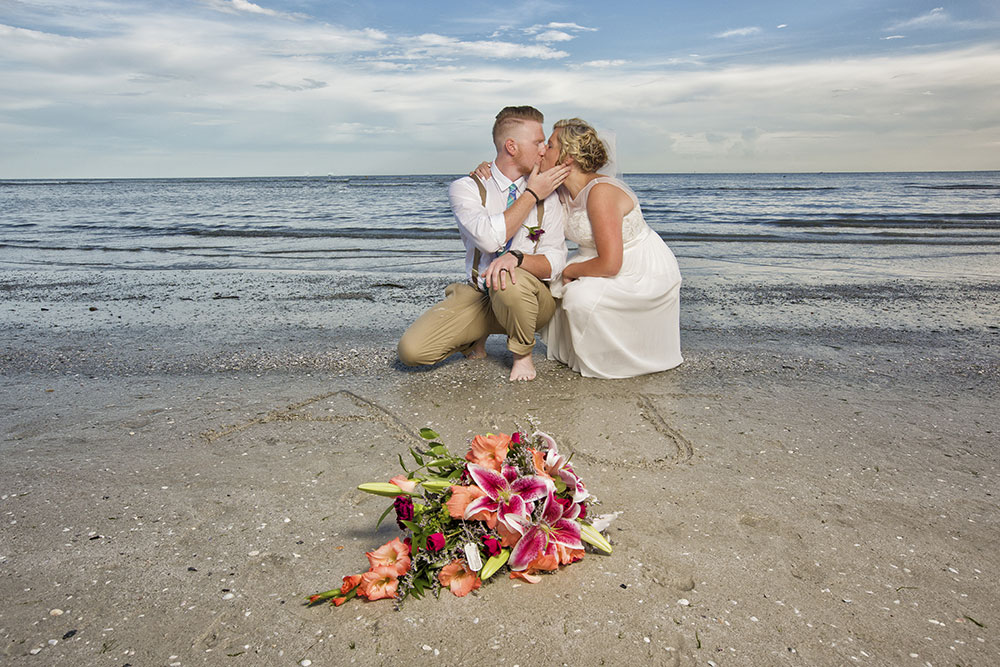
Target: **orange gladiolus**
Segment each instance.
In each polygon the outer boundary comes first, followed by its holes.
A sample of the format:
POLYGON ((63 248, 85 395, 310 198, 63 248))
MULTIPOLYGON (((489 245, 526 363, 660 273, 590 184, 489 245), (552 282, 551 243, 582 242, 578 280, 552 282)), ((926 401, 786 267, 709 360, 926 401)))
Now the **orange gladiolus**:
POLYGON ((569 564, 581 560, 584 556, 585 551, 582 549, 572 549, 560 544, 555 544, 558 555, 558 561, 560 565, 569 564))
MULTIPOLYGON (((532 561, 528 566, 528 570, 541 571, 549 571, 558 569, 559 565, 559 559, 556 550, 551 548, 545 553, 541 554, 532 561)), ((554 544, 550 546, 558 546, 554 544)))
POLYGON ((358 590, 358 594, 370 600, 375 600, 396 597, 398 582, 397 576, 394 568, 387 566, 376 566, 362 576, 362 580, 358 590))
POLYGON ((397 576, 401 576, 407 572, 410 566, 411 561, 410 556, 410 547, 396 538, 374 551, 366 553, 372 569, 381 566, 391 567, 397 576))
MULTIPOLYGON (((463 519, 466 507, 474 500, 487 494, 476 485, 467 486, 451 485, 452 494, 449 500, 445 503, 452 518, 463 519)), ((473 518, 479 519, 483 517, 478 516, 473 518)))
POLYGON ((525 570, 526 571, 512 571, 509 576, 510 579, 520 579, 532 584, 538 583, 542 580, 540 576, 529 571, 525 570))
MULTIPOLYGON (((552 544, 546 553, 541 554, 532 561, 524 571, 513 571, 509 574, 511 579, 520 579, 533 584, 541 581, 541 577, 537 574, 541 571, 550 571, 558 569, 560 562, 560 555, 556 549, 564 548, 559 545, 552 544)), ((574 551, 580 551, 582 555, 582 550, 571 550, 574 551)))
MULTIPOLYGON (((449 515, 453 518, 462 519, 466 509, 471 502, 487 494, 476 485, 468 486, 462 486, 454 485, 450 487, 452 492, 451 498, 445 504, 449 511, 449 515)), ((490 512, 483 510, 468 518, 485 521, 491 530, 497 525, 497 516, 496 512, 490 512)))
POLYGON ((515 545, 521 537, 521 534, 508 528, 505 524, 497 523, 496 530, 501 539, 501 547, 511 547, 515 545))
POLYGON ((545 453, 533 449, 529 449, 536 474, 547 479, 551 480, 553 479, 546 470, 545 459, 545 453))
POLYGON ((438 578, 442 586, 448 586, 454 595, 458 597, 463 597, 472 591, 481 587, 482 582, 477 573, 469 569, 463 560, 454 560, 440 571, 438 578))
POLYGON ((509 435, 500 434, 485 436, 480 435, 475 437, 465 458, 466 460, 492 470, 499 472, 508 452, 511 441, 509 435))
POLYGON ((343 583, 340 592, 344 596, 360 584, 363 575, 358 574, 343 577, 343 583))

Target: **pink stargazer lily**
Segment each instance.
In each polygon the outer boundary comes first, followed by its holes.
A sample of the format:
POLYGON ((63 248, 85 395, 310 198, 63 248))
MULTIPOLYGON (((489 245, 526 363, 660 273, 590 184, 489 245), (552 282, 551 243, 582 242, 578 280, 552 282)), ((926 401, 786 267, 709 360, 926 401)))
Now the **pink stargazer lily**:
POLYGON ((469 464, 467 469, 474 482, 486 495, 471 502, 464 511, 466 520, 481 511, 496 512, 498 520, 511 529, 523 534, 523 527, 513 517, 518 517, 526 520, 533 507, 531 503, 546 496, 550 482, 539 476, 531 476, 519 477, 516 469, 511 466, 503 466, 501 474, 477 464, 469 464))
POLYGON ((546 552, 551 542, 572 549, 583 549, 580 524, 575 520, 579 513, 579 505, 574 503, 567 509, 557 500, 551 489, 547 495, 542 511, 542 516, 539 524, 530 524, 527 518, 520 517, 514 520, 520 523, 525 530, 522 537, 513 548, 508 564, 513 571, 524 571, 537 556, 546 552))
POLYGON ((545 458, 545 465, 546 473, 553 476, 557 476, 565 483, 571 494, 574 503, 580 503, 591 495, 586 489, 581 479, 577 476, 568 462, 567 458, 559 454, 555 440, 544 432, 536 431, 532 437, 540 436, 548 446, 545 458))

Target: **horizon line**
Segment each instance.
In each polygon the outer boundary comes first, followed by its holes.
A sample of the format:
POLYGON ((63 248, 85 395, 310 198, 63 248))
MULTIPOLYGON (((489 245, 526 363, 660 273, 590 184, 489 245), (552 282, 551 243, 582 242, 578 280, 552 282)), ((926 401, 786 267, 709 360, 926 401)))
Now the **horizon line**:
MULTIPOLYGON (((468 174, 460 173, 426 172, 424 173, 340 174, 329 173, 325 174, 276 175, 211 176, 203 175, 175 176, 61 176, 39 177, 0 177, 0 182, 67 181, 125 181, 156 180, 213 180, 262 179, 294 179, 309 178, 322 179, 379 178, 416 176, 461 177, 468 174)), ((703 175, 719 176, 726 175, 833 175, 884 174, 950 174, 973 173, 1000 173, 1000 168, 996 169, 900 170, 819 170, 787 171, 676 171, 654 172, 625 172, 621 176, 670 176, 703 175)))

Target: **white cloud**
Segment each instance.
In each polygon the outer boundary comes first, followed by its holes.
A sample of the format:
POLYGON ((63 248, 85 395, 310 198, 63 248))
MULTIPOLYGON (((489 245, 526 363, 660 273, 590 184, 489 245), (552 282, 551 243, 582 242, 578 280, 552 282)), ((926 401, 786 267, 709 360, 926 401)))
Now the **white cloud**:
POLYGON ((903 35, 889 35, 891 36, 887 36, 880 38, 883 40, 888 40, 903 39, 906 37, 903 35))
POLYGON ((318 81, 314 79, 306 78, 300 82, 292 83, 281 83, 270 81, 256 85, 261 88, 278 88, 290 91, 314 90, 327 87, 327 83, 323 81, 318 81))
POLYGON ((713 35, 718 38, 743 37, 753 35, 762 32, 761 28, 757 27, 745 27, 743 28, 733 29, 713 35))
POLYGON ((759 170, 942 169, 964 164, 984 169, 997 162, 982 146, 1000 136, 1000 125, 990 101, 1000 96, 1000 83, 992 73, 1000 70, 1000 48, 994 46, 913 55, 775 65, 744 65, 711 70, 675 71, 659 76, 641 63, 632 63, 628 70, 587 70, 578 76, 562 74, 559 87, 537 105, 550 116, 548 105, 555 103, 566 112, 557 116, 575 115, 618 130, 620 155, 624 171, 669 170, 759 170))
POLYGON ((595 60, 584 62, 582 66, 598 68, 602 68, 619 67, 628 64, 627 60, 620 59, 610 60, 605 59, 603 60, 595 60))
POLYGON ((723 66, 697 57, 648 60, 593 59, 578 63, 568 53, 534 41, 544 31, 594 30, 547 24, 532 33, 506 31, 507 39, 460 39, 441 34, 401 35, 249 13, 220 15, 210 8, 201 12, 77 15, 80 37, 0 25, 0 177, 49 176, 54 172, 82 175, 234 175, 300 173, 462 172, 482 159, 493 114, 509 103, 533 103, 551 119, 578 116, 618 131, 619 151, 625 171, 766 170, 861 168, 947 168, 934 155, 971 155, 956 167, 997 164, 982 148, 1000 141, 1000 124, 993 110, 1000 95, 1000 45, 890 56, 764 65, 723 66))
POLYGON ((238 10, 272 16, 276 16, 280 14, 273 10, 267 9, 246 0, 231 0, 233 6, 238 10))
POLYGON ((504 41, 464 41, 451 37, 429 33, 412 38, 406 38, 399 40, 404 48, 402 57, 409 59, 429 58, 444 59, 457 59, 468 56, 486 59, 508 60, 515 59, 539 59, 546 60, 567 58, 569 53, 541 45, 528 45, 504 41))
POLYGON ((586 27, 575 23, 562 23, 554 22, 548 24, 548 27, 556 29, 570 29, 580 31, 597 31, 597 28, 586 27))
POLYGON ((551 22, 546 24, 537 24, 524 29, 524 32, 528 34, 535 34, 550 30, 581 32, 597 32, 597 28, 586 27, 575 23, 555 22, 551 22))
POLYGON ((335 123, 323 129, 317 138, 320 142, 335 144, 347 144, 356 143, 360 135, 361 136, 397 135, 398 131, 392 128, 357 122, 347 122, 343 123, 335 123))
POLYGON ((778 29, 783 29, 789 26, 786 25, 788 24, 780 24, 775 27, 778 29))
POLYGON ((288 16, 287 14, 263 7, 248 0, 202 0, 202 2, 217 11, 234 14, 239 13, 256 14, 273 17, 288 16))
POLYGON ((569 41, 575 38, 574 36, 562 31, 550 30, 537 34, 535 39, 540 42, 556 42, 569 41))
POLYGON ((919 28, 943 24, 951 22, 949 14, 945 11, 943 7, 937 7, 926 13, 916 17, 896 23, 889 27, 889 31, 896 31, 911 28, 919 28))
POLYGON ((284 25, 259 34, 261 41, 257 48, 280 55, 291 56, 328 56, 336 54, 356 55, 360 53, 374 51, 391 45, 391 39, 384 33, 373 29, 347 30, 324 24, 319 24, 314 26, 284 25))

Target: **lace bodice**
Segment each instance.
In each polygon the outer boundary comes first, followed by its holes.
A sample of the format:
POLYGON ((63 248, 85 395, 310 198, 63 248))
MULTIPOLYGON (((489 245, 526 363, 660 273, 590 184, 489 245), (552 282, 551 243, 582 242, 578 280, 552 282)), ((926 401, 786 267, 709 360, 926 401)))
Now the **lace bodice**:
POLYGON ((567 217, 565 232, 567 239, 576 243, 581 247, 594 248, 595 242, 587 211, 587 198, 592 187, 598 183, 610 183, 623 190, 629 195, 635 205, 623 219, 622 232, 623 244, 627 244, 640 236, 647 226, 642 215, 638 201, 631 189, 621 181, 614 178, 601 176, 593 180, 582 189, 575 199, 566 198, 565 203, 567 207, 567 217))

